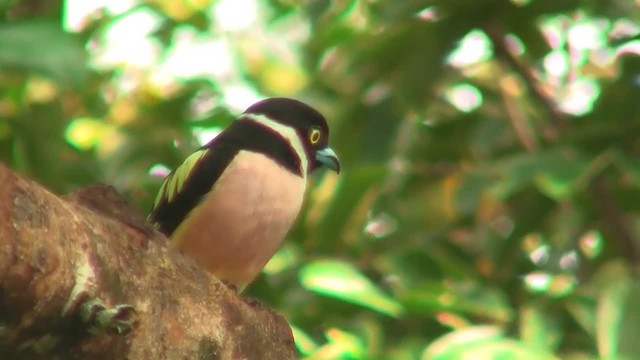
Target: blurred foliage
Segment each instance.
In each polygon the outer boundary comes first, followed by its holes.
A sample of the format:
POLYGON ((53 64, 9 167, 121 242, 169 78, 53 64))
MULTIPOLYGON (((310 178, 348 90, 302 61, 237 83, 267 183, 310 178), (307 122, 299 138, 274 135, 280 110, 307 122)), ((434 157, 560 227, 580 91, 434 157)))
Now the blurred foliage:
POLYGON ((227 125, 253 99, 268 96, 294 96, 316 105, 331 122, 333 145, 343 160, 343 174, 317 174, 299 223, 250 292, 290 320, 301 356, 312 359, 640 359, 640 282, 635 274, 640 261, 640 105, 640 2, 632 0, 458 0, 297 1, 293 0, 57 1, 0 1, 0 160, 60 193, 97 181, 113 184, 146 212, 162 178, 208 136, 227 125), (79 21, 74 14, 88 3, 96 3, 79 21))

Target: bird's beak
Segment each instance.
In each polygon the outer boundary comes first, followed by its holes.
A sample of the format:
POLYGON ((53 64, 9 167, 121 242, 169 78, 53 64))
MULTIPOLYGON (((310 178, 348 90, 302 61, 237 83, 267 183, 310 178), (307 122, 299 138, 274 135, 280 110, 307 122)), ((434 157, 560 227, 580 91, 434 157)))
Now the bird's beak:
POLYGON ((340 162, 335 152, 331 148, 327 147, 316 151, 315 160, 324 166, 338 173, 340 172, 340 162))

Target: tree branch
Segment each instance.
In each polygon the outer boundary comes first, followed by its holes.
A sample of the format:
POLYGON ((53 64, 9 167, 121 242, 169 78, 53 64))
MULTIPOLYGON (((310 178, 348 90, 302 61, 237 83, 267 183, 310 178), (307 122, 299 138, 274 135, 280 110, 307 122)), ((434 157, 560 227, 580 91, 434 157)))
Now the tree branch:
POLYGON ((291 330, 287 322, 271 310, 245 301, 190 260, 166 246, 166 238, 145 226, 141 219, 111 187, 94 185, 61 199, 34 183, 20 177, 0 164, 0 304, 0 358, 51 359, 291 359, 296 357, 291 330))
POLYGON ((504 31, 495 23, 485 27, 485 31, 492 43, 496 58, 503 62, 523 79, 526 85, 535 99, 539 102, 548 115, 552 125, 552 128, 547 129, 550 134, 552 139, 556 139, 559 132, 567 131, 571 124, 569 120, 559 109, 557 105, 550 95, 550 92, 545 90, 541 83, 530 69, 526 65, 521 63, 506 45, 504 31))

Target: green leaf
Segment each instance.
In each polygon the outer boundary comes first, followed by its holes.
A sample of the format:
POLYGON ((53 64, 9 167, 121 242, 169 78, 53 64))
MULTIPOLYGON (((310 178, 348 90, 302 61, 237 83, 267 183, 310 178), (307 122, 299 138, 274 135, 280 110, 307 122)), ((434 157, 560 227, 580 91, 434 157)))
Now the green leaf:
POLYGON ((553 355, 533 349, 522 343, 512 339, 505 338, 501 328, 493 326, 475 326, 450 333, 443 336, 428 346, 424 351, 421 358, 425 360, 470 359, 529 359, 533 360, 546 359, 554 359, 553 355))
POLYGON ((572 296, 566 303, 567 309, 577 322, 589 335, 593 336, 595 335, 596 313, 596 300, 590 297, 580 296, 572 296))
POLYGON ((595 292, 603 293, 613 284, 625 281, 631 276, 632 272, 631 266, 625 261, 621 259, 616 259, 607 262, 601 265, 598 270, 588 282, 589 287, 595 292))
POLYGON ((322 359, 364 359, 366 352, 363 343, 360 338, 353 334, 346 331, 335 328, 330 328, 325 333, 328 343, 320 347, 313 353, 309 357, 309 359, 321 360, 322 359))
POLYGON ((449 286, 455 295, 453 303, 451 305, 451 309, 479 316, 487 317, 499 322, 509 322, 513 317, 513 310, 509 305, 508 300, 503 291, 497 288, 492 288, 472 283, 462 283, 449 286))
POLYGON ((597 332, 596 336, 599 352, 602 357, 606 359, 613 359, 617 357, 618 353, 618 344, 620 333, 621 324, 623 317, 624 302, 629 292, 629 281, 623 281, 611 284, 610 288, 605 291, 599 302, 596 315, 597 317, 597 332))
POLYGON ((572 151, 553 150, 527 154, 520 154, 507 159, 496 165, 497 172, 502 174, 502 179, 494 184, 490 190, 496 196, 504 199, 532 185, 546 195, 555 200, 562 200, 572 196, 582 183, 581 175, 587 170, 588 162, 586 158, 572 151))
POLYGON ((627 278, 611 283, 600 296, 596 313, 596 339, 600 356, 604 359, 635 359, 640 358, 640 344, 637 340, 637 335, 640 331, 640 283, 627 278))
POLYGON ((520 335, 522 340, 525 344, 529 345, 534 349, 538 349, 546 351, 554 351, 558 346, 562 339, 562 334, 558 326, 557 320, 551 313, 547 312, 540 305, 531 304, 523 307, 520 312, 520 335))
POLYGON ((534 182, 540 191, 551 198, 559 201, 570 197, 573 193, 574 185, 582 170, 582 168, 574 167, 568 167, 561 171, 545 171, 534 178, 534 182))
POLYGON ((478 342, 486 342, 501 339, 504 333, 500 327, 486 325, 488 326, 477 326, 455 331, 442 336, 428 346, 424 351, 422 355, 422 359, 443 359, 447 355, 465 346, 468 346, 478 342))
POLYGON ((342 355, 347 356, 351 358, 362 358, 364 352, 364 346, 360 338, 353 334, 336 328, 333 328, 326 331, 325 335, 328 340, 329 344, 336 346, 342 349, 342 355))
POLYGON ((296 346, 300 353, 304 355, 308 355, 316 351, 319 346, 313 339, 311 336, 301 329, 293 325, 290 325, 293 335, 296 346))
POLYGON ((412 285, 404 292, 397 295, 410 313, 431 313, 442 310, 488 318, 498 322, 509 322, 513 317, 513 312, 504 293, 500 290, 486 287, 470 282, 457 282, 448 279, 443 286, 443 281, 425 281, 412 285))
POLYGON ((49 77, 61 85, 76 87, 81 87, 86 79, 87 72, 84 47, 81 41, 76 36, 64 32, 56 22, 44 19, 37 19, 0 23, 0 68, 12 68, 41 74, 49 77))
POLYGON ((298 262, 300 257, 298 249, 293 246, 289 244, 284 244, 286 245, 279 249, 264 267, 263 272, 267 274, 272 275, 279 273, 291 267, 298 262))
POLYGON ((324 295, 369 308, 392 317, 399 317, 403 312, 402 306, 379 289, 355 267, 348 263, 336 260, 322 260, 308 264, 301 269, 299 276, 299 280, 304 287, 310 290, 324 295))

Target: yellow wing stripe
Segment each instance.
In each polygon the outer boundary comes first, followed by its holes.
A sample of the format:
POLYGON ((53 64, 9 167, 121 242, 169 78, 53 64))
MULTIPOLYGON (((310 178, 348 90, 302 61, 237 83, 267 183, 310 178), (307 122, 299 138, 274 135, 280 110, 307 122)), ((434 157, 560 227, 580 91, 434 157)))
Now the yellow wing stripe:
POLYGON ((207 153, 208 149, 201 149, 189 155, 179 167, 171 174, 166 178, 162 185, 154 202, 154 208, 158 206, 164 198, 167 202, 171 202, 181 191, 195 165, 201 160, 203 156, 207 153))

